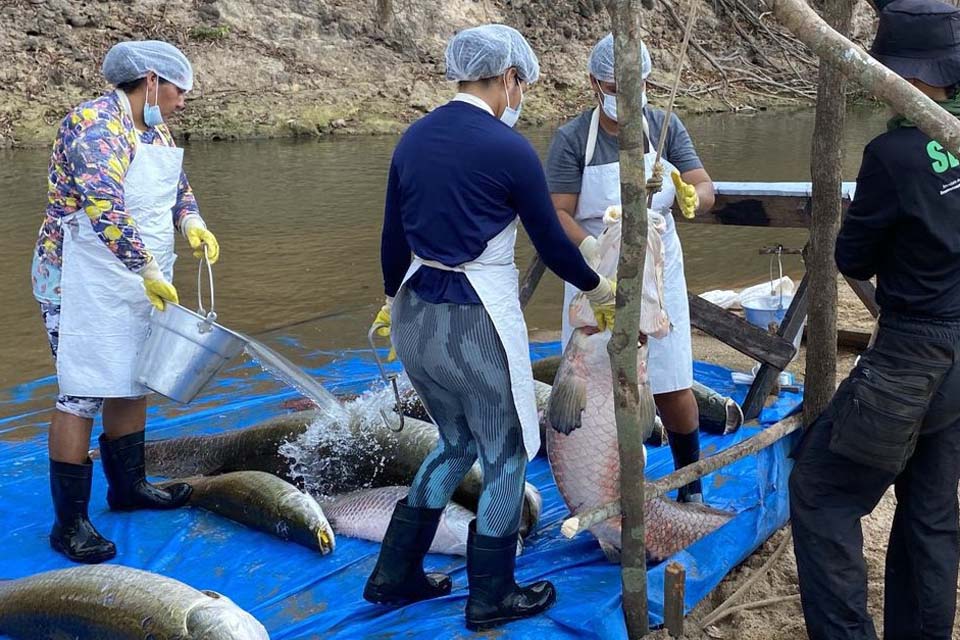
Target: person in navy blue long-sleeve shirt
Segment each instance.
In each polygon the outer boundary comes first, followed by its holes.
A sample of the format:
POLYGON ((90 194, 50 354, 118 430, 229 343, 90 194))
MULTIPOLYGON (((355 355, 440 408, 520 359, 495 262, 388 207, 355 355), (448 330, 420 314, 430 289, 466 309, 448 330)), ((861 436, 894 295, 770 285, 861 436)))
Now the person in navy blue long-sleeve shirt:
POLYGON ((518 275, 513 259, 518 218, 548 267, 586 293, 600 321, 613 317, 614 285, 591 269, 564 232, 556 216, 541 164, 529 141, 512 129, 520 113, 524 87, 536 81, 540 69, 534 52, 518 32, 502 25, 486 25, 457 33, 446 50, 447 78, 460 82, 455 99, 414 123, 398 142, 390 167, 381 244, 381 258, 387 302, 374 320, 382 335, 389 335, 410 380, 440 432, 437 447, 426 457, 405 499, 398 502, 363 597, 379 604, 402 604, 445 595, 452 589, 449 575, 423 573, 423 559, 436 532, 441 512, 464 476, 479 458, 485 479, 475 521, 471 523, 467 546, 469 593, 466 609, 467 628, 479 631, 542 612, 556 600, 555 587, 546 580, 520 587, 513 576, 527 460, 539 449, 539 431, 525 325, 517 297, 518 275))
MULTIPOLYGON (((529 141, 473 102, 455 100, 438 108, 411 126, 396 147, 389 172, 381 250, 386 296, 395 296, 411 262, 412 254, 453 267, 478 258, 489 242, 518 216, 545 264, 560 277, 586 292, 598 287, 600 277, 586 264, 575 245, 567 239, 555 215, 541 162, 529 141)), ((424 268, 407 284, 423 299, 433 303, 477 304, 481 302, 463 274, 424 268)))

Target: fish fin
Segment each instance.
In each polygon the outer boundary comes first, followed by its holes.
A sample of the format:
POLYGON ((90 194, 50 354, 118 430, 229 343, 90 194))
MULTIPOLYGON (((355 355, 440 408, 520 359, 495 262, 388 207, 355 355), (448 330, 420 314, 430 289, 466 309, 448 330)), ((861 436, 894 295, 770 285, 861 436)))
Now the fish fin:
POLYGON ((579 349, 579 329, 574 334, 565 352, 551 391, 547 413, 547 419, 550 426, 556 431, 562 434, 567 435, 582 426, 582 413, 586 406, 586 380, 577 370, 573 363, 578 358, 576 353, 579 349))
POLYGON ((615 564, 619 564, 621 560, 621 550, 611 543, 605 541, 599 540, 599 544, 608 561, 615 564))

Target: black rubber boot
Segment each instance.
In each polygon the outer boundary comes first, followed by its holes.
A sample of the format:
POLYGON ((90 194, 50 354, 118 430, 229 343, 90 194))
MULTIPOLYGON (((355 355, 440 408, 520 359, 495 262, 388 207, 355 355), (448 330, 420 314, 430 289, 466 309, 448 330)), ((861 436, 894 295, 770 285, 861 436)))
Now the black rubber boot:
POLYGON ((178 483, 162 489, 147 482, 145 476, 144 431, 127 435, 115 440, 108 440, 104 434, 100 436, 99 442, 104 471, 109 485, 107 499, 110 509, 124 511, 143 509, 174 509, 183 506, 189 499, 192 489, 188 484, 178 483))
POLYGON ((469 596, 466 607, 466 627, 472 631, 483 631, 513 621, 533 616, 543 612, 556 602, 556 590, 549 581, 539 581, 525 587, 518 586, 514 579, 515 560, 517 548, 517 533, 500 538, 476 534, 476 520, 469 525, 467 560, 467 571, 469 583, 469 596))
POLYGON ((92 464, 89 460, 84 464, 75 464, 55 461, 50 459, 50 476, 51 492, 56 518, 49 537, 51 547, 73 561, 92 564, 103 562, 116 556, 115 544, 100 535, 88 518, 88 506, 92 481, 92 464))
POLYGON ((441 573, 424 573, 423 560, 429 549, 435 535, 443 509, 434 509, 409 507, 405 498, 397 503, 389 525, 383 539, 377 563, 365 586, 363 596, 367 601, 379 604, 400 606, 423 600, 444 596, 451 592, 452 582, 448 575, 441 573))

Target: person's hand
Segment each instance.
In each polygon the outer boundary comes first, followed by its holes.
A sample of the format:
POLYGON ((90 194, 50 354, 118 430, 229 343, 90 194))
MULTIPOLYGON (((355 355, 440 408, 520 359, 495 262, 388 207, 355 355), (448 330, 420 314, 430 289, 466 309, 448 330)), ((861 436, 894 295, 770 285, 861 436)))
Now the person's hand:
POLYGON ((678 171, 673 171, 671 176, 676 192, 676 200, 682 214, 685 218, 690 219, 694 218, 697 210, 701 204, 695 187, 683 181, 678 171))
POLYGON ((376 327, 375 331, 377 336, 384 337, 389 337, 391 332, 391 314, 393 298, 389 296, 385 298, 385 302, 378 312, 371 327, 376 327))
POLYGON ((596 288, 590 291, 584 292, 590 304, 596 318, 598 329, 602 331, 613 328, 615 316, 616 281, 607 278, 601 275, 600 282, 596 288))
MULTIPOLYGON (((391 334, 391 316, 392 306, 394 298, 387 296, 384 304, 378 312, 372 325, 375 329, 376 336, 384 337, 389 337, 391 334)), ((391 347, 387 357, 387 362, 393 362, 397 358, 395 349, 391 343, 391 347)))
POLYGON ((186 219, 183 224, 183 232, 191 247, 195 250, 193 256, 199 259, 204 258, 204 252, 203 247, 205 246, 207 250, 207 259, 211 265, 216 263, 219 258, 220 251, 219 244, 213 233, 208 230, 204 222, 197 216, 193 216, 186 219))
POLYGON ((167 302, 179 303, 178 293, 175 287, 165 279, 155 260, 151 257, 148 263, 140 272, 143 281, 146 294, 151 304, 159 310, 163 311, 167 302))
POLYGON ((579 250, 585 261, 591 269, 596 269, 599 262, 599 251, 597 238, 591 235, 587 235, 579 246, 579 250))

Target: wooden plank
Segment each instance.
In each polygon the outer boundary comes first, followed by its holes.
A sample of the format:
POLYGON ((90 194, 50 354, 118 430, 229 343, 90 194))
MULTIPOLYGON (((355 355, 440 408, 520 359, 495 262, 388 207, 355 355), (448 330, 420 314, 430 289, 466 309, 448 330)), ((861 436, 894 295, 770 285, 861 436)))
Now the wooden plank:
POLYGON ((664 589, 664 624, 670 635, 674 638, 682 638, 684 634, 684 610, 685 588, 685 567, 677 562, 670 562, 665 570, 664 589))
MULTIPOLYGON (((744 420, 752 420, 759 416, 767 397, 774 386, 780 373, 788 365, 776 366, 763 362, 758 372, 742 406, 744 420)), ((808 277, 804 276, 786 313, 777 335, 792 345, 793 341, 802 329, 807 312, 808 277)))
POLYGON ((718 339, 742 353, 763 363, 771 364, 781 370, 787 366, 792 359, 796 351, 792 343, 757 327, 736 315, 696 295, 689 295, 691 325, 718 339))
POLYGON ((876 300, 876 290, 873 284, 869 281, 865 281, 855 280, 851 278, 845 277, 845 279, 848 284, 874 318, 878 318, 880 310, 876 300))
POLYGON ((519 293, 519 297, 521 309, 525 308, 527 304, 532 297, 547 267, 538 254, 535 254, 533 259, 527 268, 522 278, 519 293))

